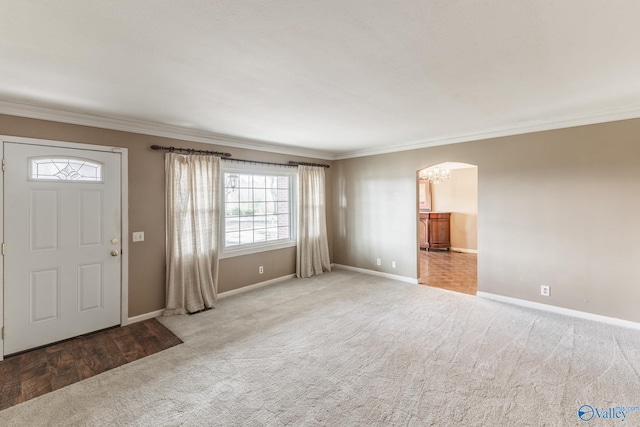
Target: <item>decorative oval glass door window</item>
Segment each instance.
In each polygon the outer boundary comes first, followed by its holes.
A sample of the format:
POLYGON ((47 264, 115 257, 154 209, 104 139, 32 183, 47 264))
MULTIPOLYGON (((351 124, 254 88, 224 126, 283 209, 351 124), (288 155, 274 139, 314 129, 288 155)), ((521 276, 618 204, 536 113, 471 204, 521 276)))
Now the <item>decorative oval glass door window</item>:
POLYGON ((40 157, 29 159, 29 180, 34 181, 49 181, 54 180, 58 181, 91 182, 103 182, 102 171, 103 164, 80 158, 40 157))

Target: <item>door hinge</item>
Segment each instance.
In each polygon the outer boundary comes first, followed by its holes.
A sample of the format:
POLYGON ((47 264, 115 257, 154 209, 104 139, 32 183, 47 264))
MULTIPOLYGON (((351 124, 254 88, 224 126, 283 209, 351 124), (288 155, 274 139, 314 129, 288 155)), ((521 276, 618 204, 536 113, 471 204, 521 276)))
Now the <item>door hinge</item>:
POLYGON ((3 157, 2 162, 2 171, 5 171, 6 163, 6 161, 3 157))
POLYGON ((1 248, 1 253, 4 257, 5 253, 5 243, 2 243, 1 248))
POLYGON ((1 332, 1 339, 4 340, 5 333, 5 329, 6 328, 2 327, 1 332))

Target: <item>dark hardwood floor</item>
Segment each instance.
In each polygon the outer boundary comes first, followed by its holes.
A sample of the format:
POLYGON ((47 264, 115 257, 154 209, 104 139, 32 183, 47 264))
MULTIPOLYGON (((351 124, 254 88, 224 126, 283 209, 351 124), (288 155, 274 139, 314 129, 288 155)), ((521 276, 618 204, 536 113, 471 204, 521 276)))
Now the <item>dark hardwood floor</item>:
POLYGON ((428 251, 420 250, 420 268, 422 283, 426 285, 468 294, 476 295, 477 289, 477 254, 465 253, 449 251, 428 251))
POLYGON ((0 364, 0 410, 1 410, 133 361, 182 343, 183 342, 154 318, 122 327, 117 327, 82 336, 26 352, 7 357, 0 364))

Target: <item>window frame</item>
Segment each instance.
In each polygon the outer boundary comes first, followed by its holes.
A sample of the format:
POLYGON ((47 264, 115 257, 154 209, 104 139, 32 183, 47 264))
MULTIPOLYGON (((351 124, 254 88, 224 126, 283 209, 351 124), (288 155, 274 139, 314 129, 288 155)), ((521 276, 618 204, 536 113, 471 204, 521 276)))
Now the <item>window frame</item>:
MULTIPOLYGON (((28 158, 28 175, 27 180, 31 182, 46 182, 79 183, 90 183, 101 184, 105 182, 104 171, 104 163, 94 160, 81 157, 71 156, 60 156, 36 156, 28 158), (54 164, 57 169, 57 163, 66 161, 68 166, 71 167, 71 163, 77 164, 81 164, 79 169, 73 172, 77 172, 85 165, 96 168, 99 179, 89 179, 79 174, 79 177, 70 179, 60 177, 55 174, 46 176, 34 176, 39 174, 39 166, 44 165, 48 162, 54 164)), ((58 173, 62 172, 59 169, 58 173)))
POLYGON ((297 246, 297 231, 298 205, 297 201, 298 187, 298 175, 297 168, 278 166, 254 164, 245 164, 233 163, 233 160, 227 161, 222 160, 220 170, 220 233, 219 240, 220 242, 219 259, 222 259, 280 249, 297 246), (226 173, 232 173, 254 175, 289 175, 289 238, 269 241, 246 244, 241 244, 234 246, 226 247, 226 210, 225 177, 226 173))

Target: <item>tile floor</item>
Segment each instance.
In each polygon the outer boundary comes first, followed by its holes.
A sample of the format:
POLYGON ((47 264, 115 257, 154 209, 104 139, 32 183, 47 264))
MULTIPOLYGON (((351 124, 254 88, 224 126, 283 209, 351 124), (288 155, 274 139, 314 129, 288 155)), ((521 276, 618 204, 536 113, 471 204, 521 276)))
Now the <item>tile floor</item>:
POLYGON ((85 335, 22 353, 6 357, 0 364, 0 411, 9 407, 119 366, 182 343, 177 337, 155 319, 151 319, 121 327, 113 328, 85 335))

